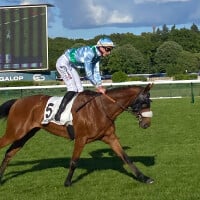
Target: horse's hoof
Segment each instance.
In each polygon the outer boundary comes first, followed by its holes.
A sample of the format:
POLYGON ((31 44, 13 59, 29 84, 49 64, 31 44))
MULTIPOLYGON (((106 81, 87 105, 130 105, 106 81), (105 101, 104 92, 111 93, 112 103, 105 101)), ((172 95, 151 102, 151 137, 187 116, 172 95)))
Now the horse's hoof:
POLYGON ((154 183, 154 180, 150 178, 148 178, 145 183, 150 184, 154 183))
POLYGON ((147 184, 151 184, 154 183, 154 180, 149 177, 146 176, 142 174, 143 175, 141 175, 137 177, 139 181, 147 184))
POLYGON ((70 187, 71 186, 71 182, 67 181, 64 183, 65 188, 66 187, 70 187))

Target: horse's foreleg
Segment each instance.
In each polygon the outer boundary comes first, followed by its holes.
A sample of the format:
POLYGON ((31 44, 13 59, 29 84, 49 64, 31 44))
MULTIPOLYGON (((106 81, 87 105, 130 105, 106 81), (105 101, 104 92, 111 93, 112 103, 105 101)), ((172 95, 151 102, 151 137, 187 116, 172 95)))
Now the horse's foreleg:
POLYGON ((67 186, 71 186, 72 182, 71 179, 72 181, 72 177, 77 166, 77 163, 80 157, 80 156, 85 144, 85 142, 78 140, 80 141, 75 140, 75 142, 73 154, 70 162, 69 171, 66 179, 64 185, 67 186))
POLYGON ((66 187, 71 186, 72 182, 71 184, 72 177, 77 166, 77 164, 78 160, 74 161, 76 160, 71 160, 70 162, 70 166, 68 174, 64 184, 66 187))
POLYGON ((122 159, 125 164, 127 164, 135 175, 138 180, 145 183, 151 183, 155 182, 151 178, 146 176, 137 168, 133 162, 131 162, 128 156, 123 149, 119 142, 117 138, 115 138, 111 140, 110 138, 106 137, 107 138, 103 138, 103 141, 110 145, 111 147, 118 156, 122 159))

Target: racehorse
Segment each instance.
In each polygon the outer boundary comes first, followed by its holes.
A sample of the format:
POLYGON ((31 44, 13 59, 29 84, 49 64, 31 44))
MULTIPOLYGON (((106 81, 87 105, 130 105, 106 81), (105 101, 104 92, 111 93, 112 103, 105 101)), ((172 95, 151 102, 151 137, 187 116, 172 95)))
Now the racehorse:
MULTIPOLYGON (((89 90, 84 91, 78 95, 74 101, 71 111, 72 112, 74 129, 75 131, 74 148, 69 167, 69 171, 64 184, 66 186, 70 186, 72 183, 72 177, 77 166, 78 161, 85 145, 96 140, 100 140, 109 145, 118 156, 122 159, 124 163, 128 165, 134 174, 136 179, 144 183, 153 183, 154 180, 144 175, 129 158, 123 149, 119 141, 115 132, 115 126, 114 122, 118 115, 125 111, 129 111, 137 117, 141 128, 148 128, 151 123, 152 112, 150 108, 150 90, 153 84, 149 84, 145 87, 139 86, 128 86, 110 89, 104 94, 97 93, 89 90)), ((50 96, 44 95, 32 95, 34 96, 29 96, 18 99, 12 99, 7 101, 0 106, 0 119, 7 118, 7 125, 5 133, 0 139, 0 149, 10 144, 11 145, 6 152, 0 167, 0 182, 1 182, 3 175, 8 164, 12 157, 23 147, 26 142, 36 134, 40 129, 44 129, 55 135, 70 139, 70 137, 66 130, 66 126, 51 122, 46 125, 42 125, 41 122, 43 119, 45 107, 50 96)))

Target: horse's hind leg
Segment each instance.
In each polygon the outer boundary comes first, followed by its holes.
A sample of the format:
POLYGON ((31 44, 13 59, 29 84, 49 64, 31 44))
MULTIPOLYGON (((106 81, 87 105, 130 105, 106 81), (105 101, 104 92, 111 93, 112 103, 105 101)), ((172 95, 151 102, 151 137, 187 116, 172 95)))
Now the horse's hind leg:
POLYGON ((33 129, 27 133, 24 137, 16 141, 11 145, 7 151, 6 150, 5 156, 1 164, 0 169, 0 183, 1 183, 2 178, 6 168, 8 164, 12 158, 24 145, 29 139, 35 135, 35 133, 41 128, 35 128, 33 129))
POLYGON ((9 138, 6 134, 1 138, 0 139, 0 149, 12 143, 13 141, 13 140, 10 136, 9 138))

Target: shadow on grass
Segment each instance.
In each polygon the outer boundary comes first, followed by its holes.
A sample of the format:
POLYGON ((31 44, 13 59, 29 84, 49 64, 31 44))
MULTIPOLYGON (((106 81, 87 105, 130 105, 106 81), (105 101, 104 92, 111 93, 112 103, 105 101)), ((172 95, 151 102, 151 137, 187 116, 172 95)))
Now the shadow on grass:
MULTIPOLYGON (((129 172, 123 167, 123 163, 121 159, 116 156, 114 152, 110 149, 109 148, 105 148, 105 149, 98 150, 90 152, 91 158, 80 158, 79 162, 78 163, 78 168, 87 170, 86 171, 86 172, 80 175, 74 180, 71 182, 73 183, 77 182, 82 179, 86 176, 97 170, 107 170, 112 169, 131 177, 135 179, 136 179, 134 175, 130 172, 129 172)), ((34 165, 34 166, 29 169, 28 169, 21 171, 13 171, 4 175, 8 176, 2 180, 1 184, 3 184, 8 181, 8 180, 22 175, 31 172, 39 171, 51 168, 55 168, 62 167, 67 168, 69 167, 69 163, 71 158, 67 158, 63 157, 64 158, 54 158, 44 159, 29 161, 19 161, 11 162, 8 167, 11 166, 34 165)), ((134 157, 129 157, 132 162, 137 163, 137 162, 141 163, 146 166, 151 166, 155 164, 155 160, 154 156, 132 156, 134 157)), ((129 149, 129 147, 124 147, 123 150, 129 149)))

